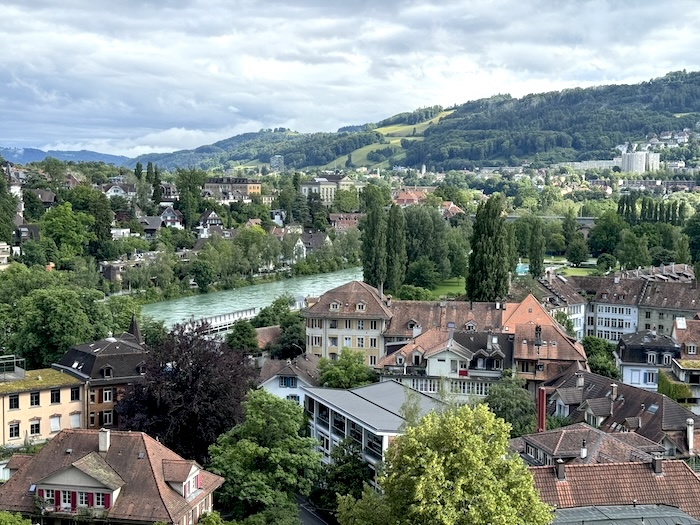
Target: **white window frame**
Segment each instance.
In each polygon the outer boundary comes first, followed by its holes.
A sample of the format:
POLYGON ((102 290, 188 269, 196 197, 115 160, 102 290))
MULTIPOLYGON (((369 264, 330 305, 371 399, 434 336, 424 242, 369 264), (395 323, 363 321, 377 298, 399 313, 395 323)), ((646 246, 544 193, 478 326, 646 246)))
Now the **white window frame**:
POLYGON ((103 403, 109 403, 113 402, 113 389, 111 388, 104 388, 103 391, 103 403))
POLYGON ((59 415, 57 416, 52 416, 49 418, 50 426, 50 432, 54 433, 55 432, 59 432, 61 429, 61 416, 59 415))

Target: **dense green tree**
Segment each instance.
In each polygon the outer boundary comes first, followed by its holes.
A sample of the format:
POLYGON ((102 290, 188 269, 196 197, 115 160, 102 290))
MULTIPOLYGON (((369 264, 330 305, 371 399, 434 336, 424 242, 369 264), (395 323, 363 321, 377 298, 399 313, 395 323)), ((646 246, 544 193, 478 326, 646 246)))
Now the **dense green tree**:
POLYGON ((603 253, 598 257, 596 265, 598 270, 602 272, 606 272, 614 268, 617 264, 617 259, 612 255, 607 253, 603 253))
POLYGON ((434 299, 433 295, 431 291, 427 289, 411 285, 404 284, 399 290, 397 298, 403 300, 419 300, 423 301, 430 300, 434 299))
POLYGON ((441 277, 436 268, 434 263, 426 256, 420 256, 418 259, 410 263, 406 272, 406 284, 422 288, 431 290, 437 287, 440 282, 441 277))
POLYGON ((502 418, 511 425, 511 437, 517 437, 534 431, 536 409, 534 399, 531 393, 526 389, 524 380, 511 376, 507 376, 492 384, 485 402, 496 416, 502 418))
POLYGON ((340 353, 338 359, 334 361, 326 358, 321 358, 319 365, 319 383, 325 387, 347 389, 365 385, 376 381, 376 372, 365 364, 364 353, 343 348, 340 353))
POLYGON ((565 330, 569 336, 576 338, 576 335, 573 322, 566 312, 562 310, 556 310, 553 317, 565 330))
POLYGON ((215 270, 211 262, 207 260, 198 258, 193 261, 191 267, 191 274, 198 287, 200 293, 207 293, 210 285, 214 282, 215 274, 215 270))
POLYGON ((406 275, 407 260, 406 245, 406 224, 403 211, 398 205, 393 204, 390 209, 387 226, 387 247, 386 251, 387 263, 387 278, 386 283, 388 289, 396 294, 403 283, 406 275))
POLYGON ((687 264, 691 262, 691 256, 690 249, 689 240, 687 235, 683 234, 684 235, 680 235, 676 244, 676 257, 675 262, 682 264, 687 264))
POLYGON ((614 212, 606 212, 595 221, 595 225, 592 229, 589 235, 588 240, 589 247, 594 257, 598 257, 602 253, 614 253, 621 239, 622 232, 628 227, 624 220, 614 212))
POLYGON ((359 197, 357 192, 353 189, 347 190, 337 189, 334 196, 333 208, 336 212, 343 213, 351 213, 359 210, 359 197))
POLYGON ((152 183, 154 179, 154 167, 153 163, 149 161, 147 164, 146 177, 146 178, 145 182, 150 183, 152 183))
POLYGON ((96 220, 87 213, 73 211, 71 202, 66 203, 53 207, 44 214, 40 223, 40 227, 42 234, 52 239, 56 244, 59 251, 58 255, 62 260, 69 259, 77 255, 82 255, 87 243, 95 239, 95 235, 90 230, 96 220))
POLYGON ((243 319, 234 323, 232 328, 225 336, 226 344, 232 349, 247 354, 257 351, 258 348, 257 333, 250 321, 243 319))
POLYGON ((592 336, 585 336, 581 341, 587 356, 589 365, 591 372, 615 379, 619 379, 620 375, 615 365, 615 360, 613 354, 616 347, 604 339, 592 336))
POLYGON ((71 203, 74 212, 82 212, 93 219, 89 227, 89 231, 92 235, 87 250, 88 254, 95 257, 99 260, 108 260, 117 255, 113 250, 111 230, 113 215, 109 200, 102 192, 83 185, 79 185, 65 194, 65 199, 71 203))
POLYGON ((141 180, 143 176, 143 166, 141 162, 137 162, 135 166, 134 173, 135 176, 138 181, 142 181, 141 180))
POLYGON ((142 431, 158 439, 181 456, 194 459, 204 465, 208 457, 208 448, 218 437, 243 419, 242 402, 253 381, 254 371, 243 354, 224 349, 218 341, 208 338, 201 325, 177 325, 160 343, 151 346, 145 362, 145 381, 130 386, 116 407, 120 429, 142 431))
MULTIPOLYGON (((200 214, 203 212, 201 190, 206 180, 206 173, 200 170, 193 168, 178 168, 176 171, 176 186, 178 190, 179 196, 176 206, 179 211, 183 214, 183 221, 186 228, 193 228, 200 214)), ((146 182, 153 183, 153 177, 146 182)))
POLYGON ((384 494, 370 495, 367 490, 359 501, 351 496, 339 497, 338 520, 341 525, 373 525, 383 523, 421 525, 440 523, 446 525, 499 524, 513 524, 544 525, 551 522, 552 514, 550 507, 542 503, 533 485, 532 476, 520 458, 509 452, 509 425, 495 416, 484 404, 473 408, 467 405, 438 414, 433 411, 423 418, 418 425, 409 427, 404 435, 396 438, 387 450, 384 471, 379 481, 384 494))
POLYGON ((471 243, 472 251, 469 258, 469 266, 466 278, 466 292, 469 299, 476 301, 493 301, 506 297, 508 292, 509 252, 507 244, 507 234, 503 215, 504 207, 504 200, 502 195, 496 194, 478 206, 471 243))
POLYGON ((21 514, 17 513, 13 513, 6 511, 0 511, 0 525, 32 525, 32 520, 23 518, 21 514))
POLYGON ((152 189, 151 200, 154 204, 154 205, 158 206, 162 200, 163 192, 161 185, 160 172, 157 165, 154 170, 153 180, 152 185, 152 189))
POLYGON ((544 257, 546 244, 543 229, 543 224, 542 219, 537 218, 533 221, 530 236, 529 267, 529 272, 535 279, 544 273, 544 257))
POLYGON ((370 285, 382 289, 387 277, 387 218, 383 207, 373 203, 373 207, 369 209, 361 225, 362 235, 362 261, 364 281, 370 285))
POLYGON ((289 295, 283 295, 278 297, 268 306, 261 308, 256 317, 251 320, 251 324, 256 328, 261 327, 280 325, 282 320, 290 313, 290 307, 294 302, 294 298, 289 295))
POLYGON ((623 269, 634 269, 647 266, 651 263, 651 258, 648 251, 646 237, 639 238, 630 231, 626 230, 622 232, 620 241, 615 251, 616 257, 623 269))
POLYGON ((686 221, 685 227, 683 231, 688 237, 691 257, 692 261, 696 262, 700 260, 700 213, 696 212, 692 217, 686 221))
POLYGON ((38 222, 44 214, 46 209, 43 203, 36 194, 36 193, 26 188, 22 193, 22 198, 24 206, 24 220, 31 223, 38 222))
POLYGON ((570 210, 564 217, 562 224, 562 229, 565 241, 567 247, 574 241, 578 228, 576 220, 574 213, 570 210))
POLYGON ((320 470, 320 453, 315 451, 316 439, 305 436, 306 426, 303 408, 295 403, 281 399, 263 390, 250 390, 244 403, 245 419, 230 430, 219 437, 209 450, 211 460, 209 467, 211 471, 225 477, 226 481, 218 493, 221 505, 231 513, 235 519, 242 519, 275 506, 278 501, 291 500, 294 493, 308 495, 320 470))
POLYGON ((588 259, 588 245, 582 234, 577 234, 569 245, 566 251, 566 258, 573 266, 577 267, 588 259))
POLYGON ((275 358, 280 359, 288 359, 296 357, 303 353, 306 339, 305 320, 298 312, 290 312, 281 318, 280 325, 281 332, 277 341, 270 346, 270 355, 275 358))

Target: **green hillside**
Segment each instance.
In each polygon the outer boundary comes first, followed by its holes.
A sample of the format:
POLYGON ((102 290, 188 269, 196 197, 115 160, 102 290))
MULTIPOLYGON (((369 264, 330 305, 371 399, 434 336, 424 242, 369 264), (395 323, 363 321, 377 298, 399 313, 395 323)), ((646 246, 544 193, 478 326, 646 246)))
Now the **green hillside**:
POLYGON ((234 168, 241 165, 267 164, 272 155, 284 155, 286 166, 293 168, 324 167, 344 167, 349 157, 354 166, 387 167, 397 163, 416 168, 424 164, 430 169, 443 170, 499 164, 516 165, 524 161, 551 162, 613 158, 616 145, 630 141, 638 141, 653 134, 686 128, 696 129, 700 120, 700 73, 674 72, 660 78, 634 85, 614 85, 572 89, 530 95, 517 99, 505 94, 473 101, 445 110, 439 106, 426 107, 392 116, 380 122, 342 128, 336 133, 299 134, 285 129, 265 130, 240 135, 197 149, 157 155, 145 155, 136 159, 144 164, 151 161, 166 169, 182 166, 193 166, 208 169, 234 168))

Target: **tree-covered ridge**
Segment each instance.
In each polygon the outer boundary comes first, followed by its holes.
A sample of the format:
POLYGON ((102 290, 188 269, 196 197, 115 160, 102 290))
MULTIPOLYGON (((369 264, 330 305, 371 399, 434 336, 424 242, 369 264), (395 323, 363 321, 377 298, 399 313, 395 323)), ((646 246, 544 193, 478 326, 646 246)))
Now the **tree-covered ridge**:
POLYGON ((425 140, 419 142, 403 141, 402 145, 407 151, 406 164, 411 165, 425 164, 436 169, 459 169, 485 162, 501 161, 513 164, 520 159, 538 157, 542 160, 562 161, 612 157, 615 145, 654 133, 695 127, 700 117, 700 73, 675 72, 661 78, 633 85, 614 85, 572 89, 530 95, 517 99, 505 94, 462 104, 452 113, 424 132, 425 140))

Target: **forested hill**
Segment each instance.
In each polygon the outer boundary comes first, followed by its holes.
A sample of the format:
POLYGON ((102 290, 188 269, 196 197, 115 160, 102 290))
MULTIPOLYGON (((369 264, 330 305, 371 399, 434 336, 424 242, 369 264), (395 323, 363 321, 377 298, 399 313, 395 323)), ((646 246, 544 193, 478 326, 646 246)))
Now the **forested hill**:
POLYGON ((634 85, 613 85, 529 95, 519 99, 500 95, 463 104, 437 124, 425 130, 423 141, 402 141, 406 152, 405 164, 415 166, 425 164, 433 168, 458 169, 475 165, 503 162, 513 165, 524 159, 547 161, 580 160, 612 158, 614 145, 644 138, 650 134, 695 127, 700 119, 700 73, 675 72, 654 80, 634 85))

